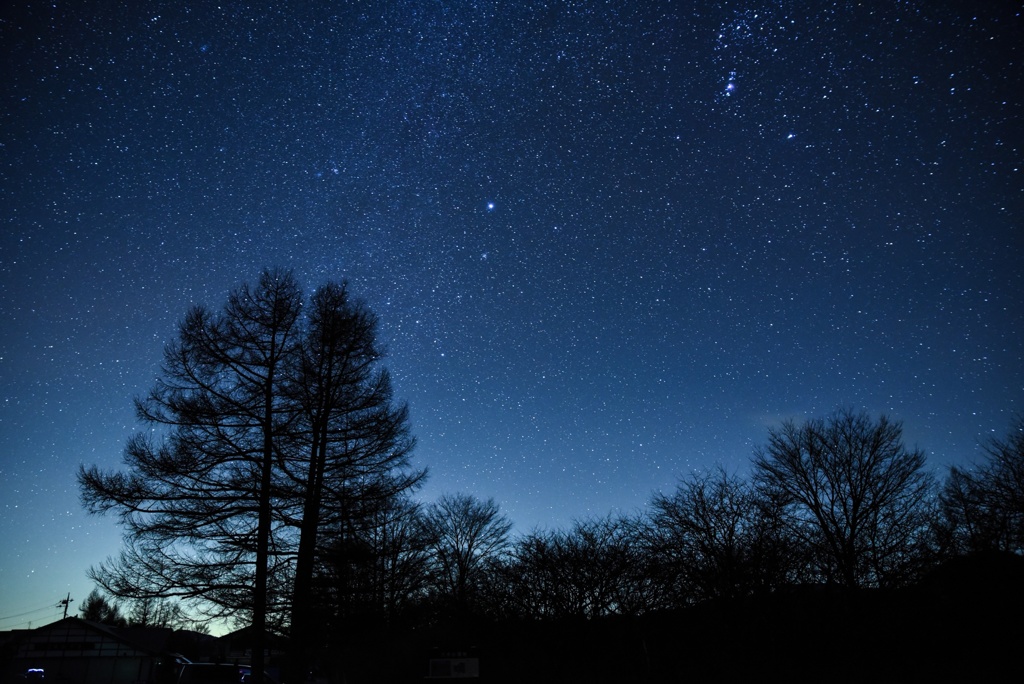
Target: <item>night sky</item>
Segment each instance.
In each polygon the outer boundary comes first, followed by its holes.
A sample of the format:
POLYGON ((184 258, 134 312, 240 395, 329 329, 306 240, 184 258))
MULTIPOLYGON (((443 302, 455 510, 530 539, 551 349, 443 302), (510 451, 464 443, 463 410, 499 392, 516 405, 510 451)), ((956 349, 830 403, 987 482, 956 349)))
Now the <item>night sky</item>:
POLYGON ((269 267, 291 268, 308 292, 329 279, 342 280, 377 313, 397 396, 410 404, 416 464, 431 469, 422 500, 457 491, 495 500, 520 531, 567 526, 576 518, 642 511, 655 491, 671 492, 679 477, 717 465, 746 474, 753 450, 782 419, 822 417, 843 406, 902 419, 907 444, 925 449, 934 472, 979 459, 979 439, 1005 434, 1024 407, 1024 196, 1024 4, 1017 2, 640 2, 636 0, 517 2, 57 2, 10 2, 1 14, 0 164, 0 629, 37 626, 60 616, 55 604, 70 592, 76 610, 92 586, 85 571, 120 548, 114 520, 84 514, 74 476, 80 463, 116 468, 136 422, 130 401, 154 385, 163 349, 191 304, 223 305, 229 290, 269 267))

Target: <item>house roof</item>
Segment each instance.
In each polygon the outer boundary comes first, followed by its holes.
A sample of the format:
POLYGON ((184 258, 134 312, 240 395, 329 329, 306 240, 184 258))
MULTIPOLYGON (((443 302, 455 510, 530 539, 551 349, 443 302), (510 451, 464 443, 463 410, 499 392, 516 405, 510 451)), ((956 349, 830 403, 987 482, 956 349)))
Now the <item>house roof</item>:
POLYGON ((72 616, 33 629, 10 631, 5 641, 19 643, 27 639, 37 639, 41 636, 76 630, 84 630, 95 633, 104 638, 113 640, 133 649, 151 655, 158 655, 166 651, 169 638, 173 631, 167 628, 117 628, 72 616))

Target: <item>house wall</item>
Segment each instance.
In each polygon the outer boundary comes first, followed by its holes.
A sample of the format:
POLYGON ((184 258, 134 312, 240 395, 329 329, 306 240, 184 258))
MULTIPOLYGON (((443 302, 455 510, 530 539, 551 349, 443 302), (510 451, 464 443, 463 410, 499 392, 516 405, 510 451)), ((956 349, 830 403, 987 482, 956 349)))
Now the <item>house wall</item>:
POLYGON ((23 673, 30 668, 41 668, 45 670, 45 684, 153 684, 159 658, 121 641, 84 623, 68 623, 58 623, 50 629, 42 628, 26 634, 17 646, 9 672, 23 673))

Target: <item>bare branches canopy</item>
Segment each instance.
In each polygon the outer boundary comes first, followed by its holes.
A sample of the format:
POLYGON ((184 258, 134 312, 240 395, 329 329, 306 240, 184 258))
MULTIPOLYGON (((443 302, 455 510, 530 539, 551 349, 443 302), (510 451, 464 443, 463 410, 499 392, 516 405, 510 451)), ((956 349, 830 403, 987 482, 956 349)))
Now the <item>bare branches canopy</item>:
POLYGON ((898 581, 912 568, 914 553, 928 527, 928 503, 934 482, 924 469, 925 457, 921 450, 909 450, 903 445, 901 425, 883 416, 874 421, 865 413, 840 411, 825 419, 810 420, 802 424, 787 422, 769 432, 768 445, 754 453, 755 479, 766 497, 782 506, 787 536, 807 549, 814 579, 850 587, 887 585, 898 581))
MULTIPOLYGON (((221 310, 193 307, 180 325, 177 338, 165 348, 162 374, 150 394, 136 401, 138 417, 154 431, 131 438, 125 448, 123 471, 106 473, 94 467, 79 469, 82 501, 90 512, 116 514, 125 531, 122 555, 92 570, 91 576, 112 595, 140 600, 173 596, 189 599, 212 617, 250 618, 261 634, 269 614, 282 623, 295 598, 307 602, 319 536, 354 524, 353 519, 416 487, 425 473, 409 467, 412 447, 406 406, 394 403, 388 374, 377 365, 384 355, 376 341, 376 318, 340 284, 329 283, 314 293, 304 317, 303 293, 290 272, 264 271, 255 287, 245 284, 232 291, 221 310)), ((305 615, 298 613, 290 621, 301 623, 305 615)))

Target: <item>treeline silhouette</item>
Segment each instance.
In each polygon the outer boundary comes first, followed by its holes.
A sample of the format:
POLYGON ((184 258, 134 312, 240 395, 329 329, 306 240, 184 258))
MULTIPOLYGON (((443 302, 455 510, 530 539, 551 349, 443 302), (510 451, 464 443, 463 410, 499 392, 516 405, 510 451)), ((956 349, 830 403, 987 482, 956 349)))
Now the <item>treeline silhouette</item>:
POLYGON ((756 451, 749 479, 718 469, 684 478, 673 492, 655 494, 646 513, 579 520, 566 529, 537 530, 516 537, 494 503, 459 494, 424 507, 407 500, 360 532, 355 530, 325 560, 321 622, 327 628, 324 652, 349 662, 347 676, 373 681, 378 662, 391 662, 390 676, 422 674, 424 654, 433 646, 457 652, 477 646, 490 681, 677 681, 694 677, 733 682, 768 675, 798 681, 898 681, 928 681, 998 676, 1010 665, 1022 637, 1019 619, 1024 602, 1024 422, 1017 422, 1008 438, 986 443, 987 460, 973 468, 955 467, 939 482, 928 474, 923 453, 904 449, 898 423, 847 410, 825 418, 770 429, 766 446, 756 451), (381 659, 352 668, 367 653, 380 653, 381 659), (395 653, 409 654, 404 671, 395 653))
MULTIPOLYGON (((828 540, 841 532, 822 529, 805 502, 783 497, 757 463, 773 454, 759 451, 749 480, 717 470, 685 477, 672 493, 654 495, 646 513, 579 520, 569 527, 514 535, 496 503, 460 493, 423 505, 409 494, 385 500, 322 544, 312 599, 318 634, 308 646, 310 669, 329 681, 395 681, 421 678, 431 655, 469 654, 482 659, 483 678, 489 681, 660 681, 699 677, 731 682, 767 674, 797 681, 817 681, 825 671, 835 681, 927 681, 998 676, 1019 646, 1024 568, 1022 557, 1022 423, 1006 439, 987 443, 988 460, 972 469, 953 468, 943 483, 930 482, 916 454, 911 457, 920 468, 898 488, 884 489, 888 469, 865 471, 853 466, 858 450, 840 451, 831 472, 861 483, 876 497, 856 504, 856 492, 836 481, 806 477, 823 491, 803 498, 822 503, 826 492, 845 492, 822 521, 836 525, 843 509, 863 510, 867 526, 858 534, 854 518, 846 532, 854 552, 850 558, 833 556, 828 540), (847 560, 862 572, 838 572, 847 560), (887 501, 880 499, 884 490, 900 494, 887 501)), ((877 446, 878 428, 895 429, 890 421, 842 412, 816 425, 854 424, 877 446)), ((283 615, 277 630, 289 633, 283 615)))
POLYGON ((184 318, 176 341, 166 347, 163 377, 135 407, 151 431, 128 441, 123 472, 81 468, 82 499, 91 512, 116 514, 125 530, 124 552, 89 573, 106 593, 131 605, 174 599, 176 621, 219 617, 251 626, 254 681, 265 664, 280 667, 288 684, 314 676, 335 682, 421 680, 429 659, 479 658, 481 679, 493 681, 673 681, 696 678, 732 681, 767 675, 801 681, 922 681, 954 675, 976 679, 1001 670, 1019 637, 1024 521, 1024 420, 1018 420, 1006 438, 987 441, 984 462, 934 478, 922 451, 905 448, 900 422, 851 410, 771 428, 744 478, 720 469, 686 475, 672 492, 655 494, 644 513, 582 519, 563 529, 540 529, 517 535, 495 501, 460 492, 422 503, 415 495, 426 473, 411 467, 407 408, 394 402, 372 313, 341 284, 323 285, 307 301, 290 273, 266 270, 256 285, 237 288, 220 311, 197 307, 184 318), (289 636, 290 649, 280 662, 265 663, 267 632, 289 636))

